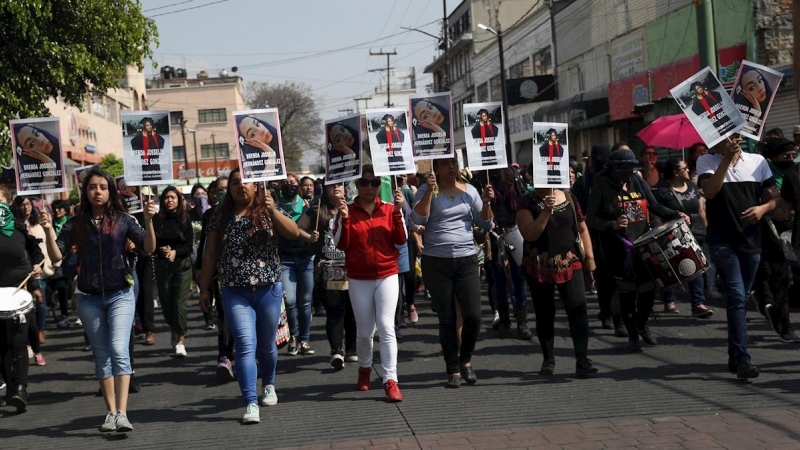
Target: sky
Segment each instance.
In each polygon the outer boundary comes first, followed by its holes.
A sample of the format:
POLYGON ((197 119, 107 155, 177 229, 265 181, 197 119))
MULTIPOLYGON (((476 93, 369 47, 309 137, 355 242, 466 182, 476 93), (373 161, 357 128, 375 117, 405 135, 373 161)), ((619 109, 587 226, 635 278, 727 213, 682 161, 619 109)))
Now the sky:
MULTIPOLYGON (((374 95, 374 88, 380 84, 381 73, 367 70, 385 67, 386 57, 370 56, 370 51, 397 51, 398 55, 392 58, 392 67, 403 68, 416 67, 418 90, 431 83, 431 76, 423 73, 424 67, 433 61, 437 40, 422 33, 404 30, 399 27, 418 28, 435 35, 440 33, 443 2, 436 0, 411 0, 390 2, 351 0, 141 0, 143 13, 155 20, 158 27, 160 46, 154 49, 154 61, 161 66, 168 65, 187 69, 190 77, 202 69, 214 77, 223 69, 239 68, 237 73, 247 81, 260 81, 279 84, 288 81, 307 83, 312 88, 323 120, 343 115, 340 109, 356 107, 353 97, 374 95)), ((459 4, 456 0, 447 1, 448 14, 459 4)), ((147 76, 159 71, 148 65, 147 76)))

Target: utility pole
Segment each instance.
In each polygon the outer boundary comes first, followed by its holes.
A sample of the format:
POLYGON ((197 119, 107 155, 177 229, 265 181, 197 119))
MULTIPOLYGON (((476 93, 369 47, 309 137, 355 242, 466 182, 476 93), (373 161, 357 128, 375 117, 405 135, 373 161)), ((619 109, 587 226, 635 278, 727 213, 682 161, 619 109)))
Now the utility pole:
POLYGON ((442 0, 443 8, 443 35, 444 51, 445 63, 444 82, 446 90, 450 90, 449 68, 449 46, 448 25, 447 4, 446 0, 442 0))
POLYGON ((505 115, 503 123, 505 138, 505 144, 507 160, 511 162, 516 162, 516 155, 513 151, 511 142, 510 141, 509 122, 507 118, 509 111, 506 83, 505 64, 504 58, 503 35, 504 34, 502 30, 496 30, 478 22, 477 27, 493 34, 497 37, 500 69, 501 92, 501 98, 505 115))
POLYGON ((185 167, 188 171, 189 164, 188 159, 188 152, 186 151, 186 147, 185 126, 187 122, 187 120, 186 119, 182 119, 180 123, 181 128, 182 144, 183 144, 184 156, 185 167))
POLYGON ((372 99, 371 95, 370 97, 358 97, 353 99, 356 101, 357 106, 357 110, 360 112, 359 106, 358 103, 360 101, 364 101, 365 103, 365 110, 368 109, 368 100, 372 99))
POLYGON ((549 8, 550 15, 551 37, 552 45, 551 52, 551 56, 553 64, 554 86, 556 94, 556 98, 559 98, 558 75, 557 45, 556 20, 555 21, 556 11, 555 0, 549 0, 547 4, 549 8))
POLYGON ((390 57, 397 54, 396 50, 389 52, 384 52, 381 48, 381 51, 377 52, 370 51, 370 56, 386 56, 387 65, 385 69, 378 69, 370 70, 370 72, 382 71, 386 70, 386 85, 387 101, 386 106, 391 107, 392 105, 390 99, 390 72, 392 68, 390 66, 390 57))
POLYGON ((215 134, 213 132, 211 136, 212 141, 213 155, 214 161, 215 177, 219 177, 219 174, 216 149, 215 134))
POLYGON ((196 180, 198 184, 200 181, 200 169, 198 155, 196 137, 196 129, 189 129, 193 136, 194 155, 195 159, 196 173, 196 180))
POLYGON ((697 27, 700 67, 709 66, 713 75, 718 76, 718 70, 715 40, 715 32, 712 0, 694 0, 697 14, 697 27))
POLYGON ((345 108, 343 109, 338 109, 338 112, 347 114, 348 115, 352 115, 353 113, 353 109, 351 108, 345 108))

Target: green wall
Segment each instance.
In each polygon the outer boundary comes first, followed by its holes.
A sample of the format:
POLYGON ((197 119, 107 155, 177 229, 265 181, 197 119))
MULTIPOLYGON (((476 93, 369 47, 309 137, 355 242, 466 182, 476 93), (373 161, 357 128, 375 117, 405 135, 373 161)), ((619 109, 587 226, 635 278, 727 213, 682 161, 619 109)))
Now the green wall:
MULTIPOLYGON (((696 13, 694 5, 690 5, 647 24, 646 30, 647 48, 647 69, 653 69, 683 58, 690 57, 698 52, 696 13)), ((752 23, 752 0, 719 0, 714 2, 715 8, 716 37, 718 48, 727 48, 743 42, 747 44, 747 56, 751 55, 754 42, 752 23)))

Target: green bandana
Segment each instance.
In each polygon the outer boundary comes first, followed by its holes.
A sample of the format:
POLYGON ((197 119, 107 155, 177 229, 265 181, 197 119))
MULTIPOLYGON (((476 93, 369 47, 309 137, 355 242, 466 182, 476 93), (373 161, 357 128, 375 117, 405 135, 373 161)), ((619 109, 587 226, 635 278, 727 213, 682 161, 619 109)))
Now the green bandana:
POLYGON ((8 204, 4 202, 0 202, 0 232, 7 237, 10 237, 13 233, 15 226, 14 217, 12 213, 8 204))
POLYGON ((67 215, 66 215, 62 217, 63 218, 53 220, 53 227, 55 231, 56 235, 59 235, 62 228, 68 219, 67 215))

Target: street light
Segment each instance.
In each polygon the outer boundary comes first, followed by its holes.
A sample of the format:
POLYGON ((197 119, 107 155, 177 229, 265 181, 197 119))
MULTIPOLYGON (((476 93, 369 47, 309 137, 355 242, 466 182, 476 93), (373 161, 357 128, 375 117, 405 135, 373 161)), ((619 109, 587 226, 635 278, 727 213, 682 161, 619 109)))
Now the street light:
POLYGON ((503 118, 503 124, 505 136, 505 142, 507 158, 509 162, 516 162, 515 154, 512 150, 510 140, 510 136, 508 124, 508 113, 509 115, 505 73, 505 66, 503 44, 503 32, 499 31, 480 23, 477 23, 478 28, 491 33, 497 36, 500 67, 500 75, 503 109, 505 113, 506 117, 503 118))

